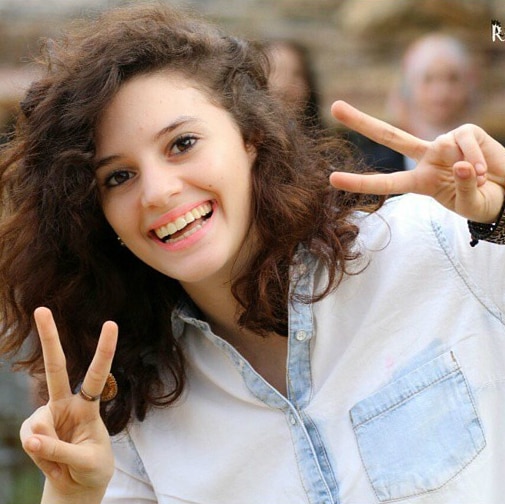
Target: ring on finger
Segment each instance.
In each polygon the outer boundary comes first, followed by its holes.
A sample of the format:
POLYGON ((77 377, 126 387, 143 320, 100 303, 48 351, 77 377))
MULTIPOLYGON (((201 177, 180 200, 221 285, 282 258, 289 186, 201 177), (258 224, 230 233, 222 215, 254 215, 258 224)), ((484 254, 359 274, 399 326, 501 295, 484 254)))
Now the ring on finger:
POLYGON ((117 394, 118 390, 118 386, 115 378, 112 373, 109 373, 103 390, 101 394, 97 395, 92 395, 86 392, 81 385, 79 392, 80 397, 89 402, 94 402, 100 400, 103 402, 107 402, 115 398, 117 394))
POLYGON ((99 400, 101 396, 101 394, 94 396, 90 395, 81 387, 79 391, 79 395, 85 400, 89 402, 93 402, 99 400))

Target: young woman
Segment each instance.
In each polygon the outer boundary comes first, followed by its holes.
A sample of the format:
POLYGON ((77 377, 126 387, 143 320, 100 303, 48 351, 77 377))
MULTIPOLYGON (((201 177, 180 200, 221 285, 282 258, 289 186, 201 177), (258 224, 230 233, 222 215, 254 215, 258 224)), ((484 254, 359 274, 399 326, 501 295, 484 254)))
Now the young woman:
POLYGON ((368 175, 347 172, 348 158, 338 142, 316 144, 283 113, 268 91, 266 58, 252 44, 227 36, 207 23, 168 8, 143 6, 113 10, 72 30, 69 39, 47 46, 47 74, 32 86, 22 104, 16 139, 2 155, 1 292, 3 352, 28 346, 31 351, 23 366, 46 379, 48 402, 25 421, 20 431, 24 448, 46 477, 42 503, 313 503, 402 502, 460 504, 497 501, 505 489, 501 472, 505 442, 501 423, 505 413, 504 258, 505 149, 476 126, 465 125, 431 142, 422 141, 337 101, 332 114, 348 126, 420 161, 414 172, 368 175), (368 197, 349 193, 417 193, 392 199, 371 213, 368 197))

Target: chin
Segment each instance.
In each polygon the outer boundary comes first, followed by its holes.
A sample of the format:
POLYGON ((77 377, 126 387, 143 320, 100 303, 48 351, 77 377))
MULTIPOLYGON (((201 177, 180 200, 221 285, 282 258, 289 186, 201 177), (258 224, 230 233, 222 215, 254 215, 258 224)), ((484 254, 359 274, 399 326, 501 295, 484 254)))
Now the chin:
POLYGON ((229 268, 226 268, 226 264, 223 264, 220 260, 212 261, 212 259, 206 258, 206 259, 193 266, 184 266, 178 269, 173 275, 168 275, 185 285, 207 283, 211 284, 219 281, 223 284, 230 281, 229 268))

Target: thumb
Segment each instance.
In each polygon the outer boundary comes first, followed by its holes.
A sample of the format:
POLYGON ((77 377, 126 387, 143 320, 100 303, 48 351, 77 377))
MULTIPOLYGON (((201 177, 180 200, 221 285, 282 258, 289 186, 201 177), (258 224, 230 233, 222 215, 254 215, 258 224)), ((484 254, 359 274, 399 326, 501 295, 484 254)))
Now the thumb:
MULTIPOLYGON (((53 437, 37 434, 27 438, 23 442, 23 448, 30 457, 46 476, 56 480, 63 475, 63 472, 72 471, 77 471, 84 475, 90 476, 94 472, 99 472, 100 463, 106 463, 103 453, 97 451, 97 444, 91 441, 86 446, 78 445, 53 438, 53 437)), ((113 463, 106 467, 112 470, 113 463)), ((104 475, 108 471, 102 471, 104 475)))
POLYGON ((84 465, 83 454, 83 450, 73 444, 48 436, 38 434, 30 437, 23 442, 23 447, 30 457, 60 464, 71 465, 84 465))
POLYGON ((52 461, 48 457, 54 458, 50 455, 47 454, 51 452, 50 445, 44 437, 40 436, 32 436, 22 441, 22 445, 27 454, 39 468, 47 478, 57 479, 63 474, 60 465, 56 462, 52 461))
POLYGON ((478 176, 475 169, 472 164, 466 161, 459 161, 453 165, 453 172, 455 183, 455 211, 459 214, 469 219, 475 220, 478 215, 482 213, 483 197, 482 193, 478 189, 478 176))

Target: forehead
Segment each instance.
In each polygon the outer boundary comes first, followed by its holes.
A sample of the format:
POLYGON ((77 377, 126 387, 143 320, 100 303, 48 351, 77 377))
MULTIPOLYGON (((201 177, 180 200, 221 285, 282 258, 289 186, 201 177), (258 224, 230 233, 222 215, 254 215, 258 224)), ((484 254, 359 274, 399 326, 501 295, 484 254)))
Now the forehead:
POLYGON ((447 73, 452 73, 465 74, 469 72, 469 60, 462 48, 457 44, 450 41, 433 39, 424 41, 417 46, 413 48, 406 58, 405 71, 407 78, 418 78, 435 71, 447 73))
POLYGON ((96 125, 94 132, 96 155, 107 155, 111 151, 125 151, 126 145, 146 141, 151 142, 164 132, 173 130, 183 124, 199 124, 199 128, 220 130, 238 129, 231 115, 222 107, 213 103, 203 91, 199 89, 194 81, 183 76, 166 72, 137 76, 125 82, 103 111, 96 125))
POLYGON ((116 93, 112 98, 105 110, 112 107, 124 104, 130 101, 145 103, 158 100, 161 104, 167 101, 177 101, 170 98, 176 95, 180 99, 185 96, 194 98, 198 95, 200 99, 206 99, 204 92, 199 87, 196 81, 189 78, 179 73, 165 71, 138 75, 131 78, 124 82, 116 93))
POLYGON ((177 74, 163 72, 138 76, 126 82, 119 90, 103 111, 94 130, 95 159, 109 156, 117 153, 132 152, 136 149, 151 145, 185 130, 209 138, 221 137, 244 142, 244 135, 233 112, 209 97, 209 93, 202 90, 193 79, 177 74))
POLYGON ((453 75, 464 76, 466 73, 466 69, 456 62, 448 60, 443 57, 436 57, 432 59, 434 60, 428 62, 418 73, 418 77, 429 76, 444 76, 453 75))
POLYGON ((179 74, 169 73, 155 73, 135 76, 124 83, 112 98, 99 117, 95 129, 98 134, 104 128, 114 124, 120 124, 124 127, 125 123, 136 123, 174 115, 179 115, 188 110, 197 108, 203 112, 211 103, 206 93, 199 89, 195 82, 179 74))
POLYGON ((276 70, 294 67, 303 67, 303 63, 301 54, 293 47, 286 45, 278 44, 280 45, 275 45, 270 49, 269 54, 270 63, 273 70, 276 70))

